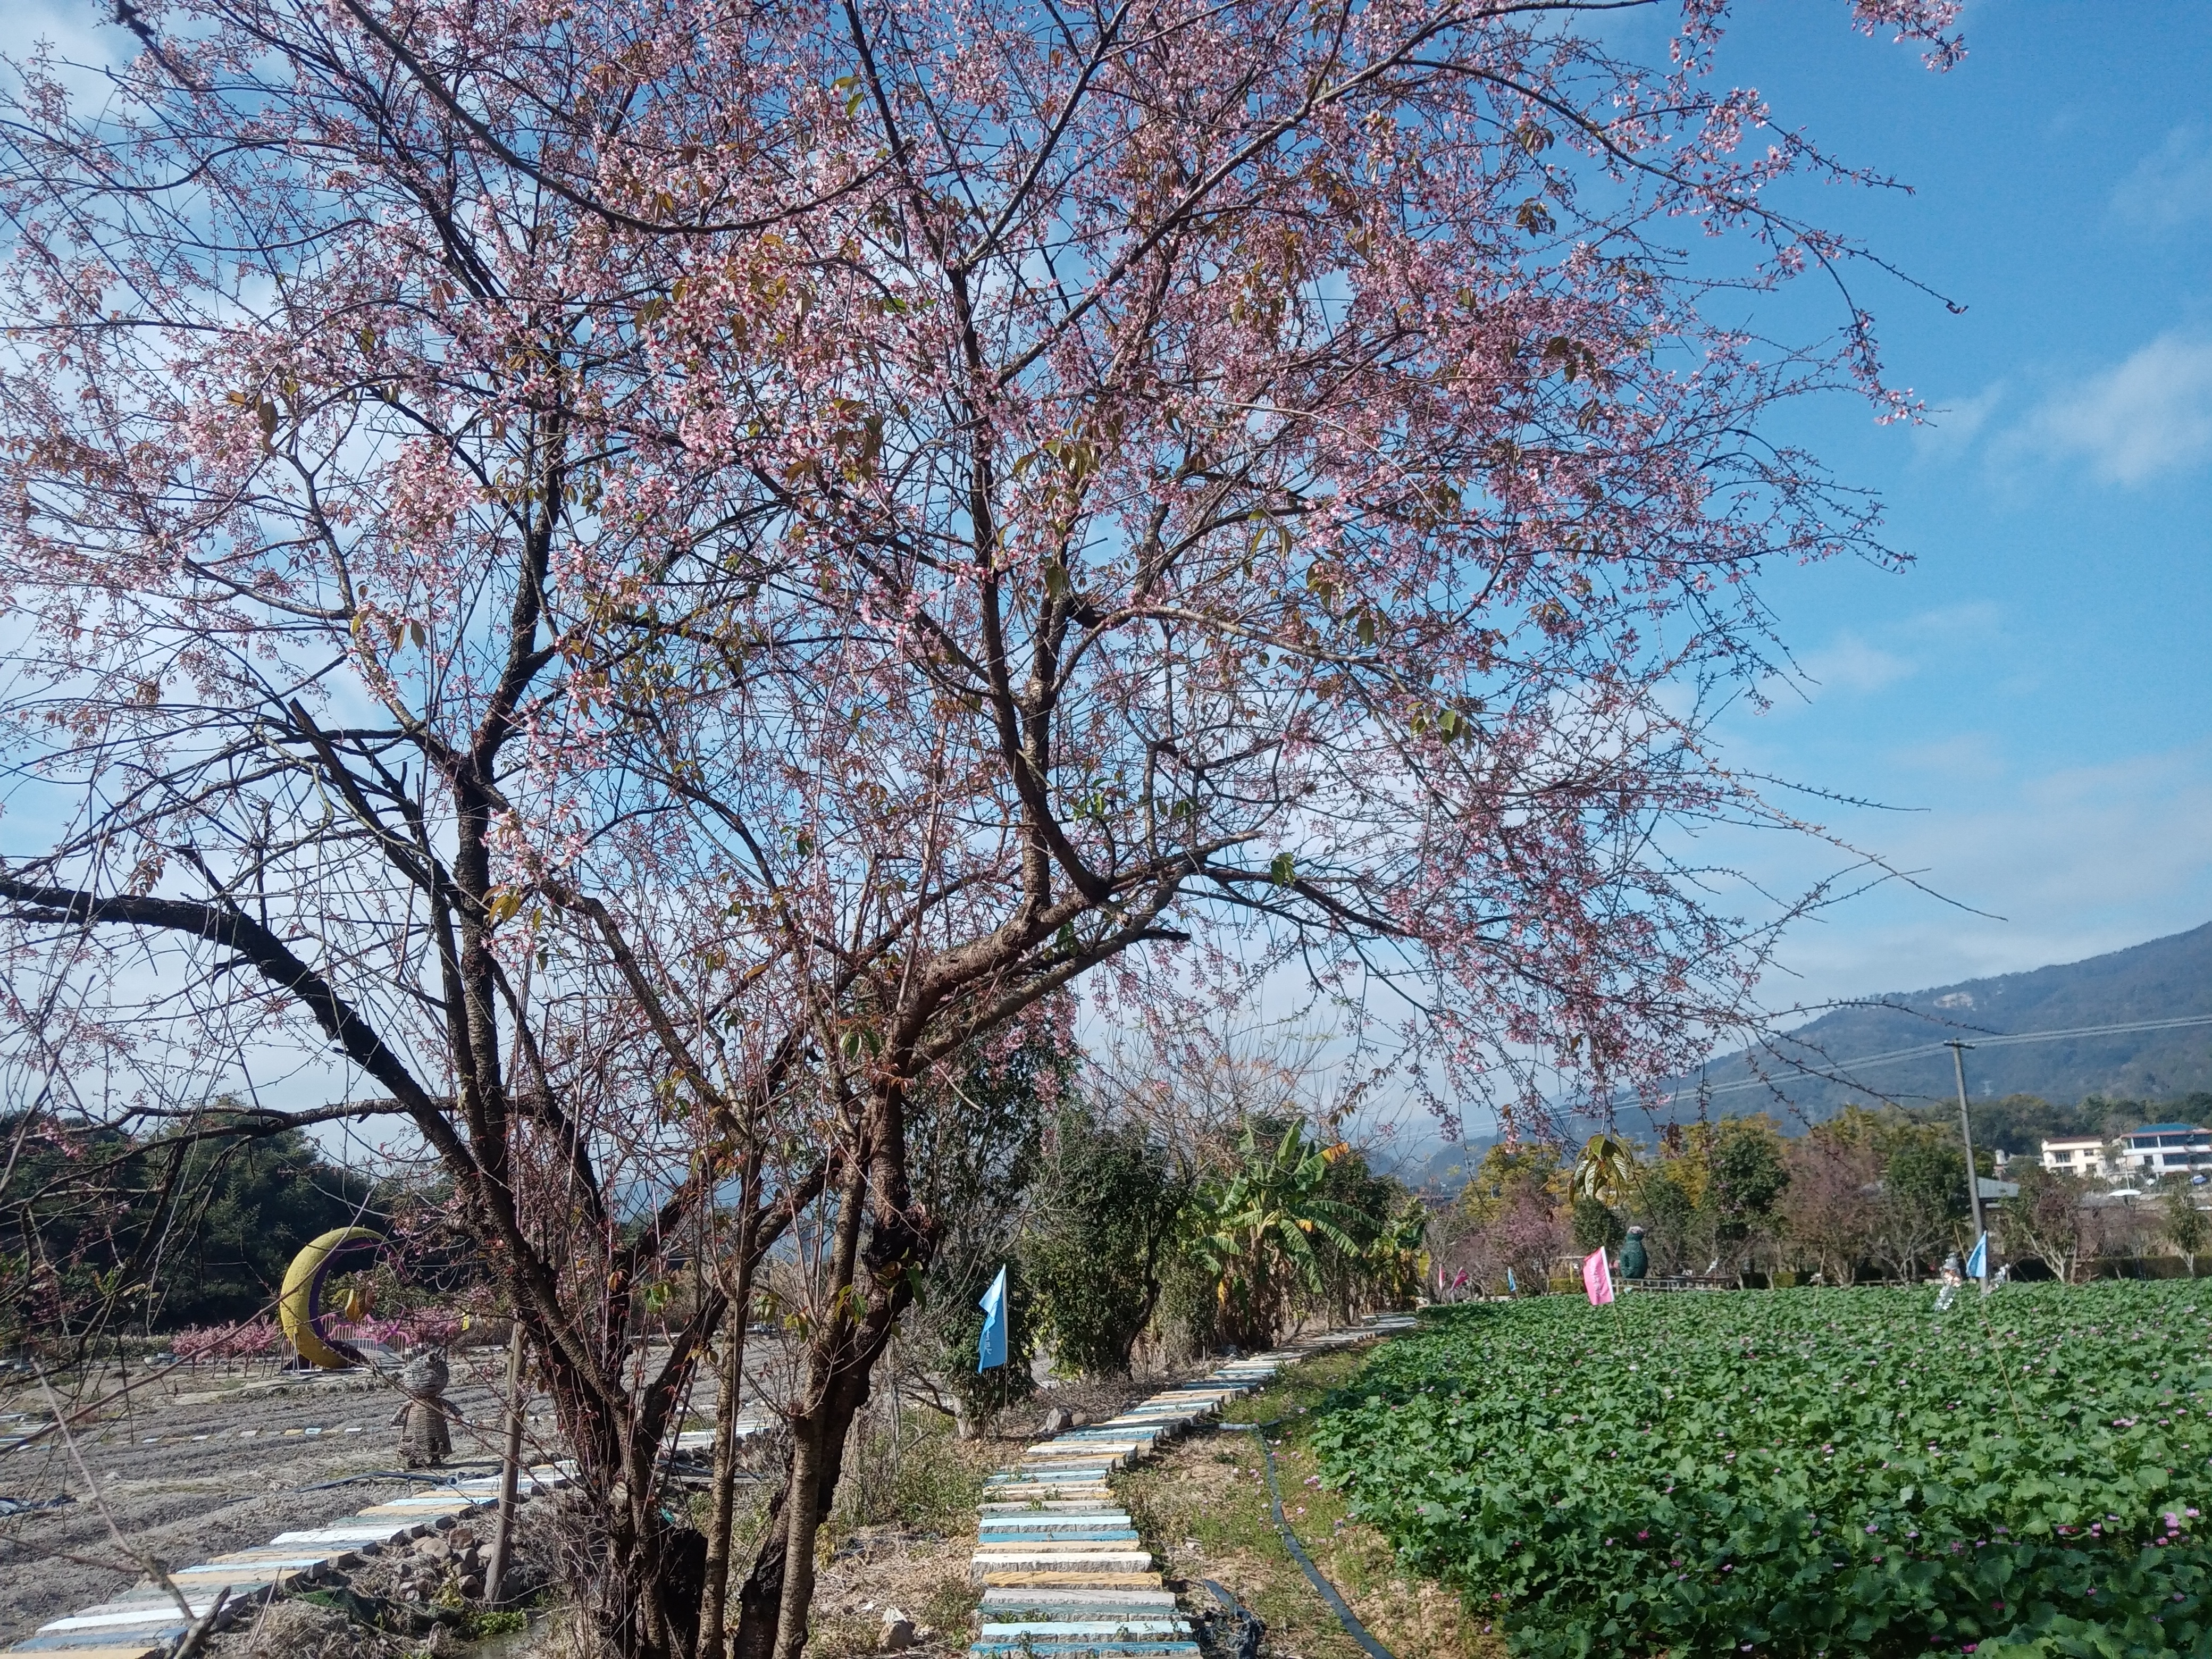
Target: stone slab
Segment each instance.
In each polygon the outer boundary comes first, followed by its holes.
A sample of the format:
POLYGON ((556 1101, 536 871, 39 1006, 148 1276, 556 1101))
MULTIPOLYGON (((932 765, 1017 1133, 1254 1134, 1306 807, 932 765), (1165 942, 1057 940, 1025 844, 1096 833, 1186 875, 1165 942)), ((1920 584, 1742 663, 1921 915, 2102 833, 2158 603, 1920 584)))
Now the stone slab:
MULTIPOLYGON (((1055 1652, 1074 1659, 1076 1656, 1199 1656, 1201 1650, 1194 1642, 1165 1640, 1150 1641, 1139 1638, 1127 1641, 1114 1639, 1052 1644, 1055 1652)), ((1026 1654, 1035 1650, 1035 1644, 1025 1636, 1012 1642, 978 1642, 971 1644, 968 1651, 972 1655, 1026 1654)))
POLYGON ((984 1517, 1044 1514, 1085 1514, 1097 1512, 1097 1499, 1069 1498, 1025 1502, 986 1502, 980 1505, 981 1513, 984 1517))
POLYGON ((1164 1582, 1158 1571, 1118 1573, 1044 1570, 1027 1571, 996 1570, 983 1573, 980 1582, 988 1588, 1029 1588, 1074 1587, 1114 1589, 1160 1589, 1164 1582))
POLYGON ((1160 1638, 1188 1636, 1194 1627, 1188 1619, 1132 1619, 1120 1622, 1094 1620, 1010 1623, 983 1623, 979 1629, 980 1638, 986 1642, 1025 1637, 1042 1641, 1065 1641, 1080 1638, 1110 1638, 1118 1637, 1160 1638))

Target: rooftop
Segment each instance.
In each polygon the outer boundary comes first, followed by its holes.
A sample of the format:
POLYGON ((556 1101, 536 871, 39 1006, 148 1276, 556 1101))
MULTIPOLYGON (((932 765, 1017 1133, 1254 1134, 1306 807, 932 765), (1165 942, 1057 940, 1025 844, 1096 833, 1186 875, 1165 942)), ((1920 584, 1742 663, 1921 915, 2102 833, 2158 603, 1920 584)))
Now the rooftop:
POLYGON ((2212 1131, 2201 1127, 2182 1122, 2170 1122, 2148 1125, 2127 1133, 2131 1136, 2154 1133, 2189 1133, 2199 1135, 2212 1135, 2212 1131))

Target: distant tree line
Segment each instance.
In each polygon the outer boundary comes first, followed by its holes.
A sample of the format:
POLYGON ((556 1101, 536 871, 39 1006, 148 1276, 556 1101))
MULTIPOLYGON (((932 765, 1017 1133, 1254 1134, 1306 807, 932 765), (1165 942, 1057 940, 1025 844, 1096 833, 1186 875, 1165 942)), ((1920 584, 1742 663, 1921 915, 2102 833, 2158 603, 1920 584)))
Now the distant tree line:
MULTIPOLYGON (((1972 1243, 1966 1163, 1954 1109, 1853 1105, 1794 1137, 1763 1113, 1665 1129, 1654 1145, 1626 1152, 1609 1201, 1593 1195, 1563 1150, 1536 1140, 1491 1146, 1454 1203, 1437 1213, 1431 1231, 1439 1285, 1462 1294, 1544 1287, 1573 1254, 1619 1246, 1631 1224, 1640 1227, 1653 1274, 1784 1275, 1848 1285, 1867 1276, 1911 1280, 1972 1243)), ((2069 1107, 2021 1094, 1972 1106, 1978 1174, 1992 1176, 1999 1151, 2011 1160, 2005 1175, 2021 1191, 1984 1206, 2001 1258, 2069 1280, 2099 1258, 2135 1259, 2170 1249, 2193 1274, 2197 1255, 2212 1248, 2212 1224, 2185 1176, 2130 1199, 2039 1163, 2041 1140, 2075 1135, 2117 1135, 2148 1121, 2204 1119, 2212 1094, 2156 1103, 2093 1097, 2069 1107)))
MULTIPOLYGON (((148 1139, 50 1115, 0 1118, 7 1158, 0 1184, 0 1344, 12 1349, 34 1336, 53 1347, 97 1334, 160 1332, 246 1320, 268 1311, 293 1255, 313 1237, 367 1217, 383 1224, 375 1183, 328 1160, 303 1131, 233 1139, 213 1134, 148 1139)), ((198 1127, 216 1130, 229 1109, 218 1105, 198 1127)))
MULTIPOLYGON (((2002 1150, 2010 1157, 2037 1157, 2042 1140, 2087 1137, 2112 1139, 2149 1122, 2179 1121, 2202 1123, 2212 1119, 2212 1092, 2197 1091, 2168 1100, 2150 1102, 2092 1095, 2074 1104, 2055 1103, 2036 1095, 2021 1093, 1972 1103, 1972 1115, 1977 1152, 2002 1150)), ((1954 1106, 1922 1105, 1910 1109, 1907 1115, 1919 1121, 1955 1127, 1958 1119, 1954 1106)))
MULTIPOLYGON (((1124 1375, 1142 1358, 1176 1359, 1230 1346, 1261 1349, 1304 1319, 1341 1319, 1410 1296, 1418 1285, 1426 1212, 1417 1199, 1282 1088, 1266 1097, 1193 1104, 1160 1076, 1110 1089, 1085 1076, 1079 1048, 1036 1036, 937 1093, 917 1093, 911 1125, 918 1200, 945 1222, 945 1240, 927 1271, 902 1359, 969 1412, 1027 1397, 1031 1356, 1045 1352, 1064 1374, 1124 1375), (1009 1270, 1014 1361, 1003 1376, 975 1375, 980 1295, 1003 1265, 1009 1270), (1130 1109, 1140 1090, 1151 1109, 1130 1109)), ((445 1194, 339 1166, 301 1131, 228 1139, 219 1132, 237 1110, 223 1102, 202 1115, 190 1135, 143 1139, 49 1115, 0 1120, 11 1155, 0 1176, 0 1344, 63 1349, 88 1338, 223 1326, 268 1315, 289 1263, 306 1242, 334 1227, 368 1224, 392 1239, 384 1263, 368 1273, 380 1315, 441 1300, 483 1301, 478 1273, 446 1220, 445 1194)), ((681 1264, 631 1288, 643 1316, 680 1319, 694 1291, 691 1271, 681 1264)), ((795 1259, 765 1276, 762 1304, 771 1315, 797 1302, 795 1259)))

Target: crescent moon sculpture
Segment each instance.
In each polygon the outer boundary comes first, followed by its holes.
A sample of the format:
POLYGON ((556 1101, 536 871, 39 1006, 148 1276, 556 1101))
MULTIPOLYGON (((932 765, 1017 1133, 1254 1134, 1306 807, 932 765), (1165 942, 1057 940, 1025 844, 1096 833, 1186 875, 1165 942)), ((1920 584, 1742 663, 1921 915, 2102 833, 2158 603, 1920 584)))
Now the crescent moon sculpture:
POLYGON ((326 1279, 343 1260, 370 1255, 384 1242, 381 1234, 362 1227, 334 1229, 309 1242, 296 1255, 285 1273, 277 1309, 282 1328, 303 1364, 335 1370, 364 1363, 362 1354, 349 1345, 325 1335, 324 1327, 331 1315, 319 1305, 326 1279))

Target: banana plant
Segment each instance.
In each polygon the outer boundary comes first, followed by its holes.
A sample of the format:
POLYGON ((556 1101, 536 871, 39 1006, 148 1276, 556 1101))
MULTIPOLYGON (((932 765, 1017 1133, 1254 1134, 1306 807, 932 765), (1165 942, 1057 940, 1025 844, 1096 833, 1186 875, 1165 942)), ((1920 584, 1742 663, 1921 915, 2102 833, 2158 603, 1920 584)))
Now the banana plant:
POLYGON ((1612 1134, 1601 1132, 1590 1136, 1576 1163, 1571 1181, 1573 1197, 1592 1199, 1611 1209, 1619 1209, 1632 1190, 1637 1168, 1633 1152, 1626 1143, 1612 1134))
POLYGON ((1388 1234, 1387 1219, 1326 1194, 1329 1166, 1351 1151, 1343 1141, 1323 1145, 1309 1139, 1304 1121, 1293 1119, 1275 1137, 1272 1127, 1248 1120, 1242 1127, 1229 1176, 1201 1183, 1194 1202, 1193 1254, 1215 1280, 1218 1330, 1225 1340, 1249 1348, 1271 1346, 1286 1316, 1292 1294, 1322 1292, 1325 1251, 1364 1261, 1370 1244, 1388 1234))

